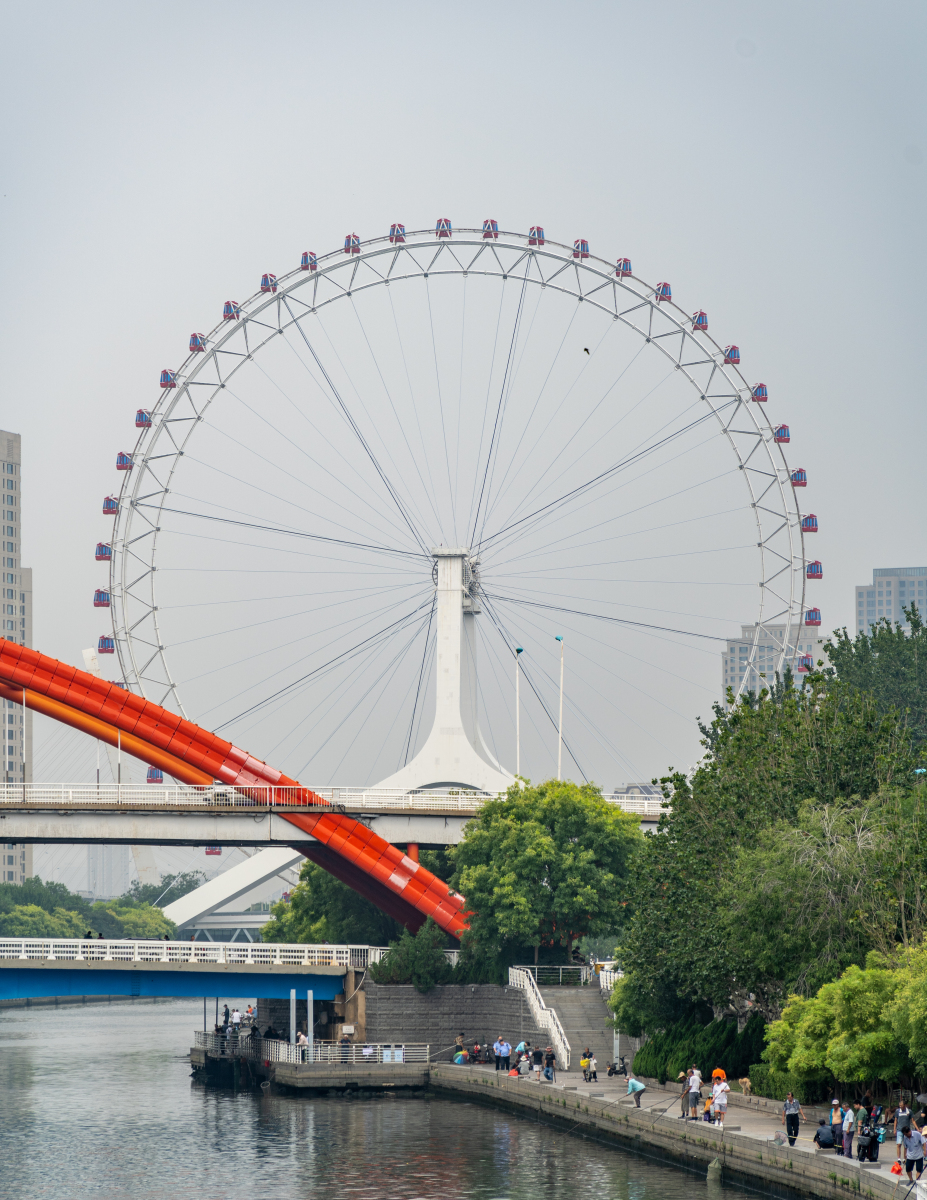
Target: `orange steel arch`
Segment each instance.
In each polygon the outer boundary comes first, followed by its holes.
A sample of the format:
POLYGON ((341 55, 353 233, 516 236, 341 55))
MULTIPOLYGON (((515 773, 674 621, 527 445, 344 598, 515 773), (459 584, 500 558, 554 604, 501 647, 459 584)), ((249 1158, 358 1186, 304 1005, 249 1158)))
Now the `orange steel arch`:
POLYGON ((125 689, 25 647, 0 638, 0 695, 112 744, 188 784, 211 785, 217 781, 256 797, 266 795, 261 789, 274 786, 298 790, 296 799, 288 792, 288 800, 317 810, 308 814, 280 813, 295 826, 293 846, 414 931, 430 916, 446 932, 458 939, 468 926, 461 896, 451 892, 446 884, 361 823, 333 809, 323 798, 227 741, 125 689), (311 835, 313 842, 301 841, 297 832, 311 835))

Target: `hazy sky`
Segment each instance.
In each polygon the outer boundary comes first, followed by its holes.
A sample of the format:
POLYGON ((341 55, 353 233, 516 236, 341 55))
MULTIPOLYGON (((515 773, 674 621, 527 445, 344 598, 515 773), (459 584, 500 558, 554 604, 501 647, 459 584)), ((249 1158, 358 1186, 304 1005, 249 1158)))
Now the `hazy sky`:
MULTIPOLYGON (((770 416, 791 425, 790 462, 810 475, 803 508, 818 513, 821 531, 812 547, 826 573, 815 593, 827 629, 852 621, 852 587, 878 566, 927 565, 921 522, 924 415, 920 351, 923 334, 923 195, 927 166, 922 79, 927 18, 922 5, 800 4, 248 5, 228 3, 4 5, 0 79, 2 102, 2 392, 0 426, 23 433, 24 562, 34 568, 36 646, 73 663, 104 629, 90 599, 101 578, 91 550, 109 532, 99 506, 116 485, 115 453, 134 444, 134 409, 156 402, 158 370, 179 361, 191 330, 212 326, 225 299, 251 293, 262 271, 291 269, 307 245, 321 252, 340 246, 346 231, 380 236, 395 219, 420 229, 446 214, 458 225, 477 225, 488 215, 514 231, 539 223, 558 241, 585 235, 604 258, 626 253, 645 280, 669 279, 683 308, 708 310, 713 336, 740 344, 746 377, 768 383, 770 416)), ((613 761, 595 760, 595 776, 607 785, 692 762, 699 751, 694 724, 664 724, 654 708, 642 739, 613 761)), ((661 681, 661 698, 705 715, 719 676, 717 658, 705 658, 702 701, 661 681)), ((535 775, 551 766, 539 755, 535 775)))

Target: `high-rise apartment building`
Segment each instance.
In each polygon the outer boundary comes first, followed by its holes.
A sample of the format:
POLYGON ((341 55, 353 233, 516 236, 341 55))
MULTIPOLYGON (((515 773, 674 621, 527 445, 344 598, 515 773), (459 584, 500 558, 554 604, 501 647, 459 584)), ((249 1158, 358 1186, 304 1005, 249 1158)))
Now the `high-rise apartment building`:
MULTIPOLYGON (((752 667, 748 666, 750 652, 757 634, 757 625, 742 625, 741 639, 731 639, 722 653, 722 695, 731 687, 736 691, 744 679, 748 689, 756 692, 774 681, 777 662, 785 639, 785 625, 771 625, 760 629, 756 659, 752 667)), ((798 661, 801 656, 811 655, 815 664, 822 658, 824 639, 820 636, 817 628, 809 628, 803 625, 797 632, 793 630, 794 643, 787 648, 787 659, 797 680, 801 679, 798 661)))
POLYGON ((900 623, 909 630, 910 626, 903 609, 915 605, 923 619, 927 617, 927 567, 896 568, 874 569, 872 583, 855 587, 856 613, 856 633, 868 632, 873 624, 883 618, 900 623))
MULTIPOLYGON (((0 634, 4 639, 28 646, 32 646, 32 570, 22 566, 21 546, 23 493, 22 480, 21 438, 18 434, 0 430, 0 491, 2 498, 0 509, 0 625, 0 634)), ((6 785, 32 783, 32 713, 24 710, 23 706, 5 699, 2 703, 2 778, 6 785)), ((21 883, 32 874, 32 845, 3 844, 0 848, 0 882, 21 883)))

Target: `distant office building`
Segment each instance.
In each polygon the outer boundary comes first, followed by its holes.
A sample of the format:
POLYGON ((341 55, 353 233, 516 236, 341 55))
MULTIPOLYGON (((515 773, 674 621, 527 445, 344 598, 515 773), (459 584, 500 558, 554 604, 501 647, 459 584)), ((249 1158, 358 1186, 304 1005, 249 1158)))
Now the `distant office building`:
MULTIPOLYGON (((771 625, 760 629, 757 654, 752 667, 748 667, 749 656, 757 633, 757 625, 742 625, 741 639, 730 639, 722 655, 722 694, 730 687, 736 691, 744 680, 748 689, 756 692, 775 681, 776 667, 785 638, 785 625, 771 625)), ((817 628, 809 628, 803 625, 797 631, 793 629, 794 644, 787 646, 786 660, 798 682, 802 676, 800 669, 802 656, 811 656, 815 666, 823 656, 824 641, 817 628)))
POLYGON ((873 569, 872 585, 860 585, 856 587, 856 632, 868 632, 873 624, 884 617, 909 629, 910 625, 902 609, 915 605, 922 617, 927 616, 927 567, 873 569))
MULTIPOLYGON (((22 512, 21 435, 0 430, 0 490, 2 494, 0 541, 0 634, 7 640, 26 646, 32 646, 32 570, 22 566, 21 551, 22 512)), ((32 713, 24 711, 23 706, 4 699, 0 711, 2 718, 3 780, 6 785, 32 783, 32 713)), ((32 875, 32 846, 4 844, 0 853, 0 881, 20 883, 32 875)))

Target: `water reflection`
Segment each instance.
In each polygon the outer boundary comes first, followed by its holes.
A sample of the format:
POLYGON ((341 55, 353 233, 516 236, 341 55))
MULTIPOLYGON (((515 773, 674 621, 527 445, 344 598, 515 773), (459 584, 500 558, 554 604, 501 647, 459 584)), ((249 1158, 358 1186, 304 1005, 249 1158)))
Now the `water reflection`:
MULTIPOLYGON (((309 1100, 270 1094, 216 1092, 193 1083, 184 1055, 202 1018, 202 1004, 186 1001, 54 1009, 0 1010, 0 1087, 4 1098, 0 1188, 1 1200, 77 1200, 88 1195, 103 1200, 253 1200, 255 1194, 270 1200, 323 1196, 328 1200, 528 1200, 603 1200, 682 1200, 695 1195, 709 1199, 705 1182, 680 1171, 479 1106, 438 1099, 389 1096, 358 1100, 337 1097, 309 1100)), ((741 1200, 745 1193, 724 1187, 724 1200, 741 1200)))

